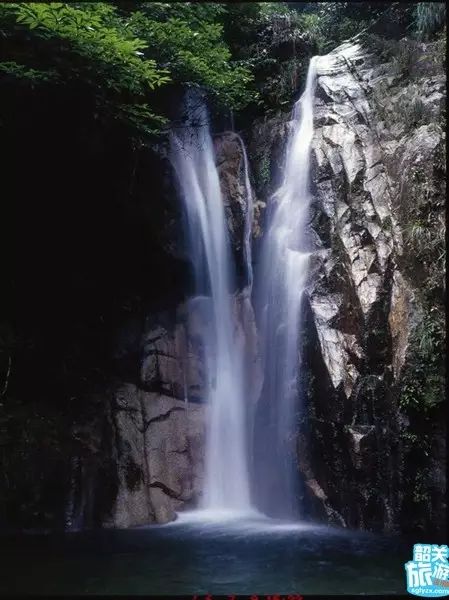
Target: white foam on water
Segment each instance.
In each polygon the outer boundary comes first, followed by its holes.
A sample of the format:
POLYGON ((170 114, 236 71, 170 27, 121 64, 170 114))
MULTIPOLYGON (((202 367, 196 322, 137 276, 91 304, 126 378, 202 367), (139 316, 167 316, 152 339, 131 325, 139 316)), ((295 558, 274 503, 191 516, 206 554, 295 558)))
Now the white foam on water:
MULTIPOLYGON (((318 525, 310 522, 290 521, 271 518, 255 510, 242 512, 222 510, 196 510, 178 513, 176 520, 163 526, 193 532, 200 535, 211 535, 217 538, 223 538, 227 536, 237 537, 258 536, 270 536, 275 535, 288 536, 307 532, 328 535, 331 528, 325 525, 318 525)), ((335 528, 335 532, 340 531, 335 528)))

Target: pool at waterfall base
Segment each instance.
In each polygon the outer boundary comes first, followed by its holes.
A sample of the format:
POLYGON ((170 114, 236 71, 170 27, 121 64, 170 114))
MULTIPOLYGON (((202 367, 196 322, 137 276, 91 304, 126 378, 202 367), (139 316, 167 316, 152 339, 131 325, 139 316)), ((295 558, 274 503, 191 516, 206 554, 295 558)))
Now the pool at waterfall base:
POLYGON ((393 595, 405 593, 404 563, 408 560, 413 543, 399 538, 307 523, 269 519, 255 513, 238 515, 198 511, 181 514, 175 522, 165 525, 154 525, 124 530, 100 530, 44 535, 39 533, 3 538, 2 549, 3 574, 0 580, 0 593, 64 594, 140 594, 144 595, 195 594, 377 594, 393 595))

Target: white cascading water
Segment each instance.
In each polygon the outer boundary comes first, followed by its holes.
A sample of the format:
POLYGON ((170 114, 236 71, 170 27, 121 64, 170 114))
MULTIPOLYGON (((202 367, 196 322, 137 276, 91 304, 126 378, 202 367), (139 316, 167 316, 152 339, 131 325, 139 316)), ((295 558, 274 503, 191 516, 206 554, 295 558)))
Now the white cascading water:
POLYGON ((252 254, 251 244, 252 240, 252 230, 253 214, 254 210, 253 205, 253 194, 249 176, 249 164, 245 145, 240 135, 236 134, 238 140, 241 148, 243 160, 243 175, 245 190, 246 207, 244 231, 244 254, 247 277, 247 285, 249 295, 251 292, 253 281, 252 254))
POLYGON ((202 307, 204 321, 210 320, 202 339, 208 383, 208 401, 209 405, 206 450, 206 466, 203 508, 217 514, 224 513, 243 514, 251 511, 247 455, 247 444, 245 438, 244 357, 244 344, 237 334, 232 286, 233 269, 219 178, 215 163, 214 147, 210 134, 206 109, 198 95, 188 94, 186 100, 187 125, 171 135, 170 157, 176 173, 185 214, 189 256, 194 270, 195 293, 203 298, 197 298, 196 306, 202 307))
POLYGON ((316 58, 312 58, 308 70, 305 90, 295 106, 286 153, 282 185, 272 198, 267 213, 261 263, 257 273, 256 300, 260 327, 264 380, 260 409, 264 412, 262 434, 265 439, 260 441, 255 467, 260 508, 268 513, 291 517, 295 512, 295 483, 297 476, 294 458, 295 451, 290 442, 293 437, 298 393, 299 339, 301 303, 307 278, 310 249, 307 232, 310 200, 310 154, 313 135, 313 110, 316 73, 316 58), (264 469, 266 478, 261 477, 264 469))

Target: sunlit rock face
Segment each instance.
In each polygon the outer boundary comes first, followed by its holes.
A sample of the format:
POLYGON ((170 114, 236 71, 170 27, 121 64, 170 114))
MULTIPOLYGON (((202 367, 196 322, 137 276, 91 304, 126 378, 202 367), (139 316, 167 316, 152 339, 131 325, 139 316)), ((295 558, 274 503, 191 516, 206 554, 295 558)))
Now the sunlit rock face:
MULTIPOLYGON (((368 67, 368 57, 356 46, 346 57, 343 51, 318 59, 318 73, 314 149, 315 161, 314 176, 317 219, 325 220, 325 227, 315 227, 320 239, 309 297, 325 362, 335 389, 341 385, 346 397, 350 397, 360 376, 361 361, 366 360, 366 350, 363 337, 370 322, 374 324, 377 314, 387 309, 383 295, 391 275, 394 238, 392 227, 390 187, 381 148, 371 122, 374 118, 359 77, 368 67), (360 75, 354 75, 350 67, 351 63, 360 75), (346 314, 351 308, 353 315, 346 314)), ((385 376, 381 368, 379 375, 385 376)))
MULTIPOLYGON (((434 124, 414 125, 406 122, 396 106, 403 94, 413 93, 407 81, 400 81, 391 64, 379 66, 379 59, 362 45, 343 45, 332 54, 318 59, 312 172, 314 197, 312 227, 316 235, 316 248, 310 272, 307 347, 304 370, 309 372, 309 404, 300 428, 305 434, 299 438, 300 469, 306 481, 305 500, 313 514, 349 526, 388 531, 404 528, 403 506, 408 465, 404 466, 403 421, 396 401, 401 375, 409 355, 410 337, 422 315, 416 292, 420 283, 402 269, 405 218, 400 208, 404 193, 410 193, 407 202, 413 203, 412 174, 417 165, 426 167, 431 177, 434 152, 444 141, 442 128, 434 124), (387 90, 382 98, 392 112, 380 116, 377 98, 381 81, 387 90)), ((429 118, 434 119, 441 107, 443 74, 426 79, 422 77, 429 118)), ((429 484, 433 494, 436 512, 443 510, 444 478, 438 473, 429 484)))

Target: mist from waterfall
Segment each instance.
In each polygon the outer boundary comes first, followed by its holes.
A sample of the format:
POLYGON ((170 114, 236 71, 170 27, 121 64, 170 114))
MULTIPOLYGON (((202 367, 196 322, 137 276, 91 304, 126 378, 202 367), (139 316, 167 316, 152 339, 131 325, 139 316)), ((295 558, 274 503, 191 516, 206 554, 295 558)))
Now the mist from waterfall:
POLYGON ((207 427, 205 484, 202 508, 215 513, 245 513, 251 510, 245 431, 244 364, 244 342, 239 335, 236 321, 235 298, 232 294, 234 273, 218 173, 216 168, 213 143, 210 134, 207 111, 198 93, 189 93, 185 101, 186 125, 171 133, 170 148, 170 158, 175 170, 184 211, 187 236, 187 248, 194 275, 195 296, 190 305, 200 312, 201 320, 208 325, 203 328, 202 335, 207 383, 208 420, 207 427))
POLYGON ((286 517, 297 516, 297 494, 296 483, 298 479, 296 449, 294 442, 298 419, 299 369, 301 303, 307 278, 310 249, 307 232, 310 200, 310 153, 313 134, 313 110, 316 73, 316 59, 312 58, 309 66, 305 89, 295 106, 286 150, 282 184, 270 201, 267 211, 260 263, 256 276, 256 308, 260 329, 264 384, 258 408, 258 422, 256 426, 256 446, 253 466, 259 508, 269 514, 286 517))

